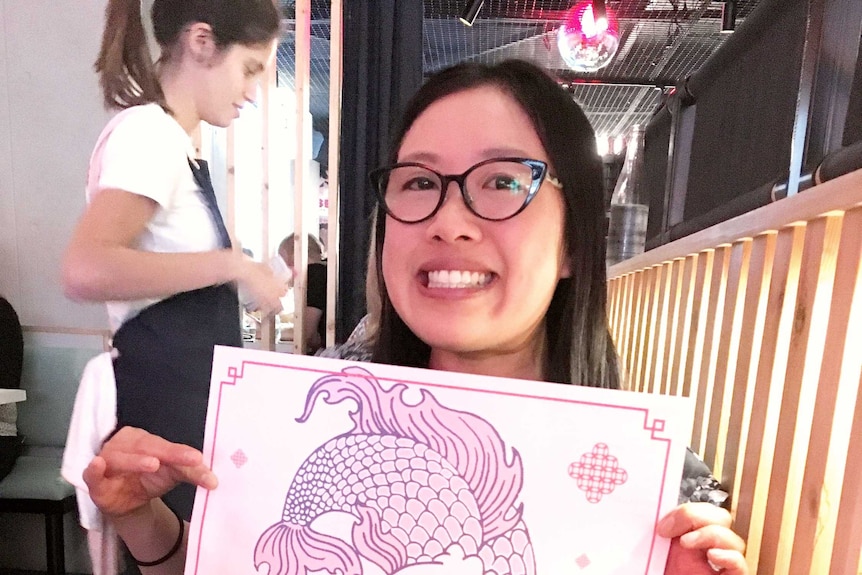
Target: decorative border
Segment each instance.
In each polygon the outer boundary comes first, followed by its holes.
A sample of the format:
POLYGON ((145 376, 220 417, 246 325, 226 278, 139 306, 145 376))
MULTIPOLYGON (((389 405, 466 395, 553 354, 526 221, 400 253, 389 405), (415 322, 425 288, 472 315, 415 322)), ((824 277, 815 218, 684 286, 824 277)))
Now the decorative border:
MULTIPOLYGON (((655 514, 655 525, 659 520, 659 515, 667 478, 667 469, 669 462, 671 439, 657 435, 664 431, 666 421, 662 419, 649 420, 649 410, 645 408, 618 405, 607 403, 550 397, 532 394, 490 390, 454 385, 414 381, 374 375, 378 381, 382 381, 427 387, 478 393, 487 393, 502 396, 593 406, 643 413, 643 429, 650 432, 650 439, 665 443, 665 456, 657 506, 655 514)), ((217 445, 222 397, 222 390, 227 386, 236 386, 238 381, 243 378, 246 366, 252 366, 285 369, 323 375, 338 375, 340 371, 307 368, 259 361, 243 360, 240 366, 228 366, 227 371, 227 379, 220 382, 213 434, 212 448, 208 465, 212 470, 217 445)), ((198 544, 194 573, 198 574, 201 548, 200 543, 208 505, 210 492, 207 492, 202 513, 202 518, 197 536, 198 544)), ((649 572, 658 535, 654 531, 646 564, 645 575, 649 572)), ((355 366, 358 362, 344 362, 355 366)))

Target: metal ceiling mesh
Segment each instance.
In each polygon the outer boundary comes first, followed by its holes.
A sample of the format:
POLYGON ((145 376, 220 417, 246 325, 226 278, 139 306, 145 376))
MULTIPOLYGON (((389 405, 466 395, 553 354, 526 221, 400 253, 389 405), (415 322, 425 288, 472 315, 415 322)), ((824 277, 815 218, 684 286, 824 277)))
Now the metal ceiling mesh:
MULTIPOLYGON (((458 19, 469 0, 425 0, 424 5, 423 50, 423 68, 426 75, 462 61, 495 62, 510 58, 529 60, 549 70, 568 86, 574 97, 583 107, 598 134, 612 138, 624 133, 634 124, 645 122, 661 102, 665 87, 675 85, 700 67, 727 37, 721 30, 722 2, 706 0, 607 0, 607 6, 617 14, 620 28, 620 48, 610 65, 594 73, 575 73, 566 66, 556 47, 556 32, 575 0, 486 0, 473 26, 467 27, 458 19)), ((311 112, 317 124, 325 124, 328 113, 329 61, 329 0, 312 0, 311 88, 311 112)), ((278 84, 293 87, 295 65, 294 34, 288 29, 278 51, 278 84)), ((737 23, 755 8, 760 0, 736 0, 737 23)), ((282 5, 290 23, 292 0, 283 0, 282 5)))
MULTIPOLYGON (((310 98, 310 111, 314 118, 328 118, 329 108, 330 45, 330 25, 327 13, 325 18, 311 20, 310 86, 309 90, 310 98)), ((277 85, 295 89, 295 65, 296 61, 295 40, 295 32, 289 23, 280 43, 276 54, 277 62, 277 85)), ((314 4, 324 4, 323 0, 315 0, 312 6, 314 15, 314 4)), ((329 5, 328 0, 324 3, 328 11, 329 5)))

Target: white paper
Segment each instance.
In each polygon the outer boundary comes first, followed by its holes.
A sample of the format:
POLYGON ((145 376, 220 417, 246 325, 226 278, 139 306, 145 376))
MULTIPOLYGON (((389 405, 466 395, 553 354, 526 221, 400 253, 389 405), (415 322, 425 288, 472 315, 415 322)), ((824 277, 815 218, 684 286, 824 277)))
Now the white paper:
POLYGON ((693 403, 682 398, 441 372, 232 348, 216 348, 204 450, 205 459, 221 481, 216 491, 198 490, 190 532, 186 575, 315 573, 429 575, 538 574, 663 574, 669 541, 655 535, 655 523, 677 503, 686 443, 692 424, 693 403))

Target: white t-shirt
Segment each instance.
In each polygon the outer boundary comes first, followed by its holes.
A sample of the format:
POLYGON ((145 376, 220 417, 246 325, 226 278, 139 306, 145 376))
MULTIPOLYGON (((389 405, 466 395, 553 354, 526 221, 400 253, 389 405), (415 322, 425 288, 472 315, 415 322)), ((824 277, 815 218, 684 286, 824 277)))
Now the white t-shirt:
MULTIPOLYGON (((105 128, 99 138, 91 158, 86 191, 88 203, 99 191, 106 189, 118 189, 150 198, 158 204, 157 210, 136 242, 136 249, 153 252, 172 253, 209 251, 219 248, 218 236, 209 211, 201 196, 188 162, 195 154, 188 135, 178 123, 157 104, 131 107, 119 113, 105 128)), ((127 320, 159 299, 106 302, 111 326, 114 332, 127 320)))

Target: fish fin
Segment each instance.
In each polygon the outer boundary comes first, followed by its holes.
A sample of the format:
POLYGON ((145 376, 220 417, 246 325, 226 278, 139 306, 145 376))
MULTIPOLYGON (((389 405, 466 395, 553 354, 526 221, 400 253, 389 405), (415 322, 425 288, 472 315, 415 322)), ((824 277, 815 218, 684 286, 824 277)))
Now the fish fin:
POLYGON ((407 559, 407 552, 405 546, 390 532, 384 531, 380 516, 377 510, 367 506, 357 506, 356 510, 360 517, 360 522, 354 525, 352 533, 354 544, 360 554, 376 564, 388 575, 392 574, 406 565, 407 559))
POLYGON ((357 551, 337 538, 315 532, 307 526, 301 526, 282 521, 267 528, 257 541, 254 564, 256 570, 266 563, 269 567, 269 575, 304 575, 308 572, 323 571, 332 575, 361 575, 362 570, 357 551))

